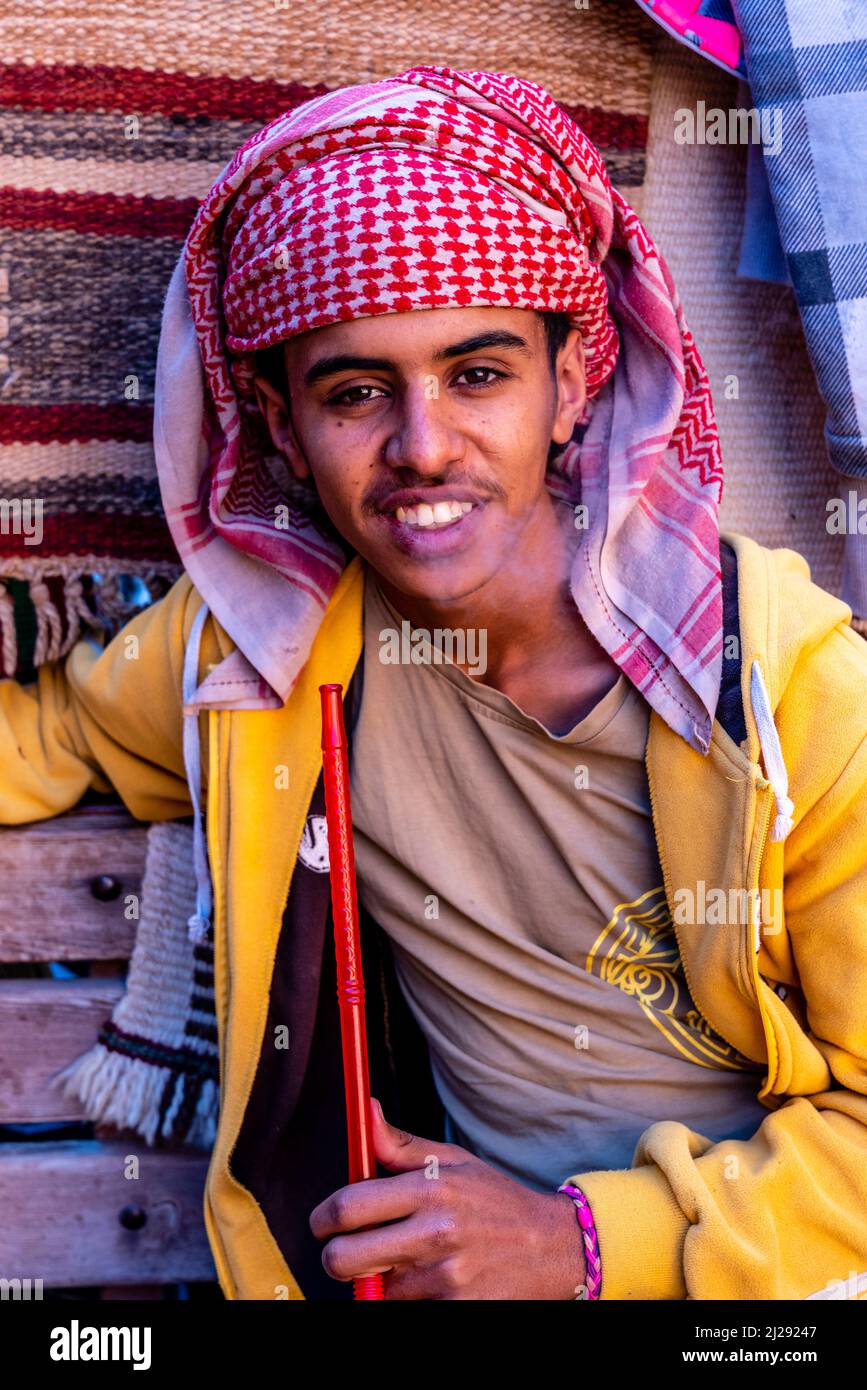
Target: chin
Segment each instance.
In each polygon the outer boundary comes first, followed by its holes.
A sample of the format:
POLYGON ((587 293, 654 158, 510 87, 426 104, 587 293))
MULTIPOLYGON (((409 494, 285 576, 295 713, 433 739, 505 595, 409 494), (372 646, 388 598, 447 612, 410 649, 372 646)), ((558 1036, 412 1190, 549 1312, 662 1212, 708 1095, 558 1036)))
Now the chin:
POLYGON ((379 562, 373 559, 369 562, 381 578, 406 597, 449 605, 461 602, 482 587, 497 572, 480 572, 477 566, 454 558, 445 559, 435 564, 430 563, 395 565, 392 557, 379 557, 379 562))
POLYGON ((484 585, 508 566, 514 547, 514 527, 504 528, 497 509, 487 502, 446 524, 420 528, 395 514, 381 513, 359 534, 356 549, 384 581, 408 597, 444 603, 458 602, 484 585))

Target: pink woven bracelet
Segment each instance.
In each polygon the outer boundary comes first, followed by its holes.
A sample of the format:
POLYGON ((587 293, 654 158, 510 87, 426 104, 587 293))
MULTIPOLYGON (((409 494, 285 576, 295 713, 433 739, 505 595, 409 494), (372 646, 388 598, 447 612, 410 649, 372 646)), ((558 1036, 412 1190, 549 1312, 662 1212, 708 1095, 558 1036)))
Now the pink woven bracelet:
POLYGON ((563 1184, 557 1189, 558 1193, 564 1193, 572 1199, 576 1208, 576 1214, 585 1244, 587 1300, 596 1300, 600 1299, 602 1277, 598 1238, 588 1199, 580 1189, 568 1182, 563 1184))

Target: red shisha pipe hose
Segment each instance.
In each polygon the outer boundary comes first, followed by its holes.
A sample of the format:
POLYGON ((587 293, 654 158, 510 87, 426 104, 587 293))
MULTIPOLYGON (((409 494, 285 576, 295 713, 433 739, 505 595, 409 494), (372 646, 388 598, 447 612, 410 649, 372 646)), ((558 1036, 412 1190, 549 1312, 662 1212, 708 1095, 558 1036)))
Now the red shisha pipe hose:
MULTIPOLYGON (((349 786, 348 753, 340 683, 319 685, 322 711, 322 749, 330 878, 336 959, 337 986, 341 1031, 348 1139, 349 1183, 376 1177, 376 1163, 370 1117, 370 1095, 363 980, 349 786)), ((384 1300, 382 1275, 377 1273, 354 1278, 354 1297, 356 1301, 384 1300)))

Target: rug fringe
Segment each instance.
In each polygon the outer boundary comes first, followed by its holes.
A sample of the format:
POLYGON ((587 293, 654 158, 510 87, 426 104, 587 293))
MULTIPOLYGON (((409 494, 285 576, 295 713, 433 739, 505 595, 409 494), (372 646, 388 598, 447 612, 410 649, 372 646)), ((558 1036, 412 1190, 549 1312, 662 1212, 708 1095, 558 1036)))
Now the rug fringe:
MULTIPOLYGON (((163 1093, 168 1085, 176 1084, 180 1099, 190 1084, 190 1078, 177 1076, 170 1068, 123 1056, 99 1043, 54 1075, 53 1079, 66 1096, 80 1101, 90 1121, 138 1133, 149 1146, 154 1146, 158 1137, 171 1140, 172 1117, 167 1115, 161 1130, 159 1122, 163 1093)), ((185 1143, 209 1149, 215 1140, 218 1110, 218 1089, 214 1082, 205 1080, 190 1126, 183 1138, 185 1143)))
POLYGON ((217 1083, 207 1079, 202 1086, 198 1103, 186 1137, 188 1144, 208 1150, 212 1149, 216 1138, 219 1106, 219 1093, 217 1083))
POLYGON ((0 678, 19 674, 22 643, 16 620, 15 604, 4 580, 26 581, 35 633, 32 661, 34 667, 63 658, 84 634, 86 628, 111 640, 131 618, 141 611, 141 605, 123 595, 120 582, 122 577, 142 579, 155 601, 163 595, 182 572, 179 564, 154 562, 144 566, 97 556, 75 556, 74 564, 56 560, 38 561, 17 557, 3 557, 0 561, 0 678), (92 584, 92 603, 85 598, 82 580, 97 574, 101 580, 92 584), (62 591, 51 593, 47 580, 61 581, 62 591))
POLYGON ((17 668, 18 660, 18 648, 16 628, 14 618, 14 606, 13 599, 0 579, 0 662, 2 662, 2 675, 13 674, 17 668))
POLYGON ((90 1120, 139 1133, 151 1147, 156 1139, 161 1096, 171 1077, 170 1070, 111 1052, 102 1043, 96 1045, 57 1074, 54 1079, 68 1097, 74 1097, 82 1103, 90 1120))

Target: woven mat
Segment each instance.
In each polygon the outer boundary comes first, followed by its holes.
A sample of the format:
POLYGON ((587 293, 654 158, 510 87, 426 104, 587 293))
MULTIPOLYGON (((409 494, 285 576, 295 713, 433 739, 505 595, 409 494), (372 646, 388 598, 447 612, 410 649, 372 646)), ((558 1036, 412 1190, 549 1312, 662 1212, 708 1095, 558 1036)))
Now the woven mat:
POLYGON ((252 6, 233 0, 153 0, 146 6, 113 0, 0 0, 0 495, 11 502, 42 501, 42 537, 38 546, 8 523, 0 535, 0 607, 0 674, 31 678, 34 665, 61 656, 97 616, 111 633, 132 614, 137 600, 121 576, 140 576, 156 598, 181 571, 162 513, 151 445, 154 370, 163 293, 198 202, 240 143, 275 115, 331 88, 388 76, 420 61, 510 71, 543 84, 576 117, 603 152, 616 185, 634 202, 642 179, 650 99, 652 27, 629 0, 607 0, 584 11, 563 0, 498 0, 479 8, 448 0, 431 7, 419 0, 331 1, 326 5, 279 0, 252 6))
POLYGON ((710 379, 722 444, 725 476, 721 521, 725 528, 746 533, 764 545, 797 549, 809 560, 814 581, 833 592, 839 591, 843 539, 826 532, 826 499, 840 494, 840 480, 828 460, 823 438, 824 409, 808 357, 795 297, 790 287, 736 278, 745 196, 746 146, 675 144, 675 112, 704 100, 708 109, 740 107, 738 81, 652 26, 654 33, 652 105, 642 215, 669 264, 710 379))

